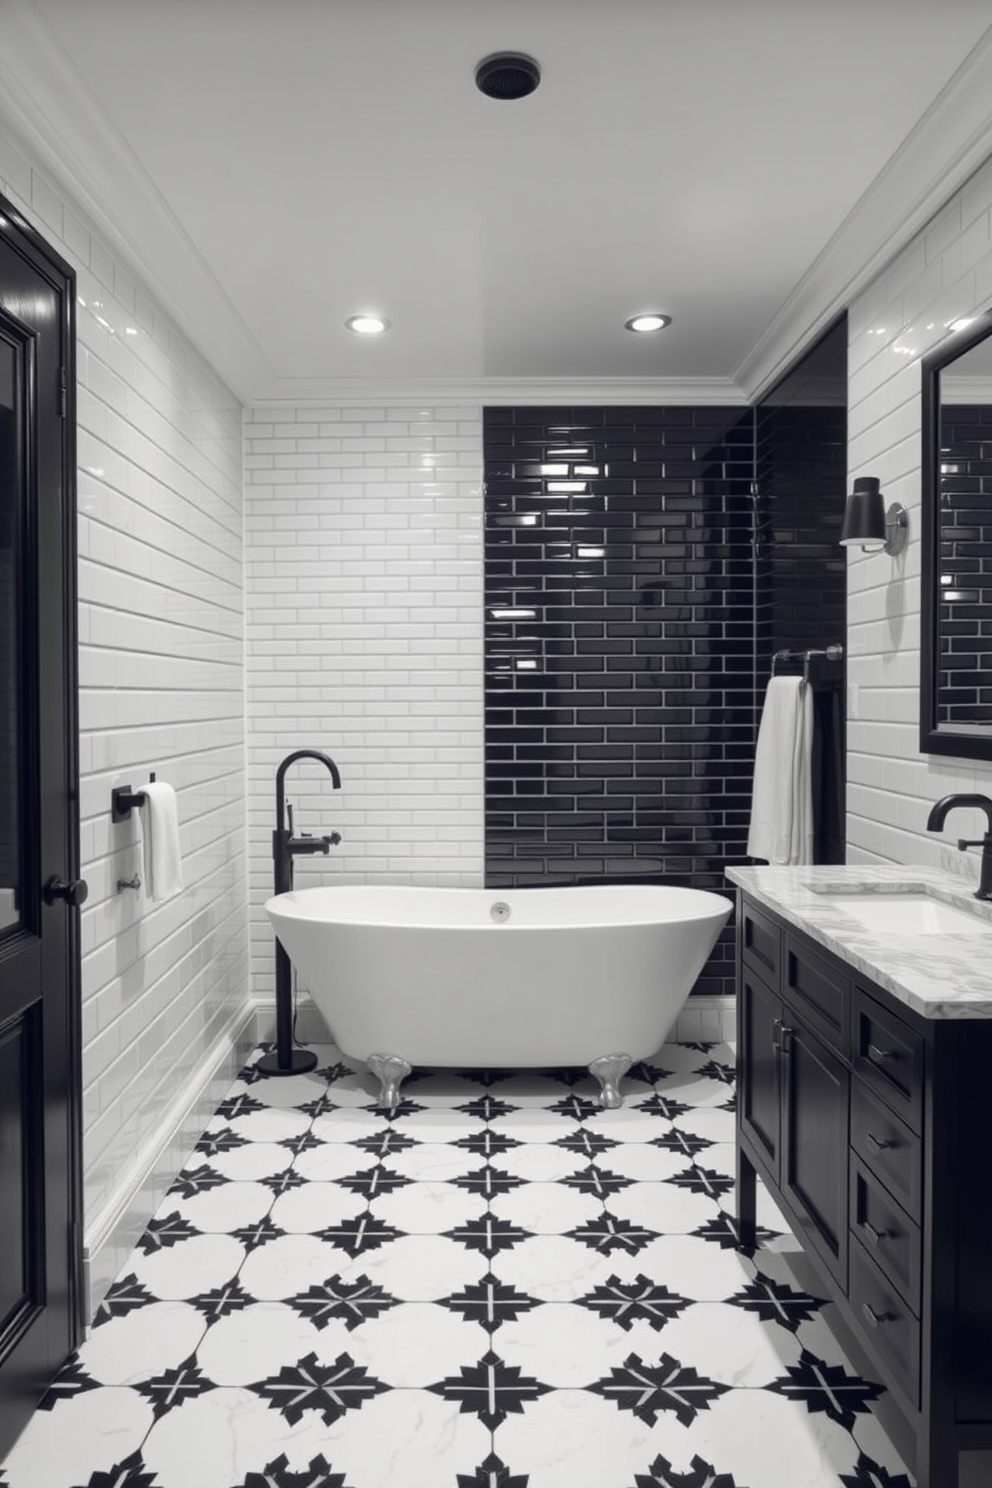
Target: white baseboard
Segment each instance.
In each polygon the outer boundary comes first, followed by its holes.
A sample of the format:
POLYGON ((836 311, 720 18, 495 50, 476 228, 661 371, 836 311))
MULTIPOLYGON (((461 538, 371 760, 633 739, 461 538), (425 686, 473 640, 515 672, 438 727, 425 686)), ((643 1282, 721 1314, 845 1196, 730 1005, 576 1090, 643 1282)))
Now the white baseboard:
POLYGON ((256 1007, 250 1003, 239 1008, 195 1070, 182 1085, 154 1131, 140 1147, 127 1169, 123 1171, 111 1196, 96 1214, 86 1217, 83 1289, 85 1316, 88 1322, 134 1247, 176 1176, 185 1166, 206 1125, 258 1039, 256 1007))

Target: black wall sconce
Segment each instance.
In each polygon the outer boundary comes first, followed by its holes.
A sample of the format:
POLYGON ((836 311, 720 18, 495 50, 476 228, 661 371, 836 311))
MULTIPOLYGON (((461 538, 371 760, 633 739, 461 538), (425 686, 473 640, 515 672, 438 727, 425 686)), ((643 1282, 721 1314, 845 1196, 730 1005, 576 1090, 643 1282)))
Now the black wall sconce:
POLYGON ((848 496, 839 543, 845 546, 856 546, 867 552, 885 551, 894 557, 902 552, 908 539, 908 515, 901 503, 893 503, 886 512, 880 489, 880 480, 874 477, 861 477, 854 480, 852 493, 848 496))

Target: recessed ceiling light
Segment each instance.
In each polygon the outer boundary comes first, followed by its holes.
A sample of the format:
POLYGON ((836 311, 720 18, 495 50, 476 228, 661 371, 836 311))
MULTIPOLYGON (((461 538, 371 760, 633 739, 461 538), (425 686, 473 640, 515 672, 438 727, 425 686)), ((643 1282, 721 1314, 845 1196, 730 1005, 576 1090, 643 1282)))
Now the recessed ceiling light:
POLYGON ((625 328, 632 332, 645 333, 661 330, 671 324, 672 317, 658 312, 645 312, 632 317, 625 321, 625 328))
POLYGON ((345 327, 356 334, 365 335, 374 335, 382 333, 389 329, 390 322, 383 317, 367 313, 363 313, 349 317, 345 322, 345 327))

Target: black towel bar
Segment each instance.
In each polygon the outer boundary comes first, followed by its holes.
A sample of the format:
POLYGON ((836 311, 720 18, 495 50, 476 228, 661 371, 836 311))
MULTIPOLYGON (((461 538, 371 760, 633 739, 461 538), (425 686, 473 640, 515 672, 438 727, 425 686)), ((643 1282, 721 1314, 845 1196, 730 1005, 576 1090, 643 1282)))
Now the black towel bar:
MULTIPOLYGON (((112 788, 111 805, 112 822, 116 824, 131 818, 133 808, 140 807, 144 804, 146 797, 143 791, 132 792, 130 784, 112 788)), ((149 783, 155 782, 156 778, 155 772, 150 772, 149 783)))

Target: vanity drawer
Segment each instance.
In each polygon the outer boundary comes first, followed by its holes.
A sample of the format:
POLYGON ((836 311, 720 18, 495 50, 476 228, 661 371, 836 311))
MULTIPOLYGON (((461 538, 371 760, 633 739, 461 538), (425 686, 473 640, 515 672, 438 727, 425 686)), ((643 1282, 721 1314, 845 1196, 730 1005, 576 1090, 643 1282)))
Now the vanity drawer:
POLYGON ((918 1316, 920 1308, 921 1258, 921 1233, 918 1225, 913 1222, 869 1170, 852 1154, 850 1169, 850 1224, 852 1235, 857 1237, 888 1280, 918 1316))
POLYGON ((895 1289, 889 1284, 860 1243, 856 1239, 850 1246, 848 1299, 865 1338, 869 1341, 885 1367, 884 1371, 915 1408, 919 1404, 921 1328, 919 1322, 895 1289))
POLYGON ((901 1018, 880 1005, 860 987, 855 987, 853 1065, 860 1078, 918 1134, 923 1129, 924 1038, 901 1018))
POLYGON ((782 932, 776 924, 758 910, 748 901, 744 901, 741 912, 741 950, 743 959, 758 970, 772 986, 777 986, 780 966, 782 932))
POLYGON ((922 1160, 920 1139, 913 1131, 877 1099, 856 1077, 851 1086, 850 1145, 864 1164, 906 1211, 910 1218, 918 1224, 921 1214, 922 1182, 922 1160))
POLYGON ((806 1022, 836 1051, 846 1058, 850 1047, 851 982, 839 964, 812 949, 807 942, 787 932, 785 938, 785 952, 781 987, 782 993, 804 1017, 806 1022))

